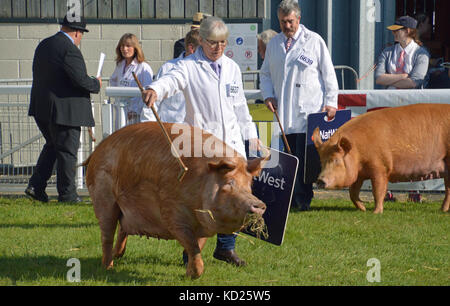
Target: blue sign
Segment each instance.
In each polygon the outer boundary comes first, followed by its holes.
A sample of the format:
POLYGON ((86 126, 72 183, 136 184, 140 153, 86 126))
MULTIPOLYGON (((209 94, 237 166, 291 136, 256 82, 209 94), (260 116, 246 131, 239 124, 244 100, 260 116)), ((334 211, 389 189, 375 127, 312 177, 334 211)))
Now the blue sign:
POLYGON ((242 37, 238 37, 236 40, 236 44, 238 45, 242 45, 243 43, 243 38, 242 37))
POLYGON ((325 112, 321 113, 309 114, 307 122, 307 136, 306 142, 304 182, 307 184, 314 183, 317 179, 320 173, 321 169, 320 157, 314 145, 312 138, 313 133, 316 128, 319 127, 321 137, 322 141, 327 141, 335 133, 337 129, 351 119, 351 110, 340 110, 342 111, 337 111, 334 119, 329 122, 325 112))
MULTIPOLYGON (((298 165, 298 158, 289 154, 270 148, 271 158, 264 166, 259 176, 254 178, 252 189, 254 195, 266 204, 267 208, 263 216, 267 229, 268 236, 259 238, 267 242, 277 245, 282 244, 289 211, 294 188, 298 165)), ((242 232, 256 237, 256 234, 247 229, 242 232)))

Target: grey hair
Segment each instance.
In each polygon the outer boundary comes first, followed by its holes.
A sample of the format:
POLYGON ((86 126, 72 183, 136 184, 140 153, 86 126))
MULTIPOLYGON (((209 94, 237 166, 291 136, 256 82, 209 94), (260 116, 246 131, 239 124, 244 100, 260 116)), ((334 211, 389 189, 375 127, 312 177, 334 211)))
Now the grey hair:
POLYGON ((266 46, 272 38, 276 35, 277 35, 277 32, 271 29, 268 29, 257 35, 257 38, 262 41, 266 46))
POLYGON ((211 39, 216 40, 227 39, 229 35, 229 31, 228 28, 222 19, 214 16, 210 16, 212 17, 206 17, 208 18, 202 20, 199 30, 200 37, 203 39, 211 39))
POLYGON ((277 12, 282 14, 283 15, 288 15, 294 12, 297 18, 301 16, 301 10, 297 0, 284 0, 279 4, 278 9, 278 11, 277 12))

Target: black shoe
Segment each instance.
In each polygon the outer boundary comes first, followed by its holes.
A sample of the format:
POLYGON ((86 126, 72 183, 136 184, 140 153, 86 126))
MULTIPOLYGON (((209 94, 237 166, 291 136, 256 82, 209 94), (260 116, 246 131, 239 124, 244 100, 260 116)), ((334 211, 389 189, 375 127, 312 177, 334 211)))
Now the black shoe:
POLYGON ((78 196, 75 197, 77 198, 67 200, 63 199, 58 199, 58 202, 61 203, 80 203, 85 202, 78 196))
POLYGON ((33 199, 38 201, 45 202, 45 203, 49 201, 48 196, 45 192, 46 191, 37 191, 33 186, 29 186, 24 190, 25 194, 33 199))
POLYGON ((233 250, 228 250, 216 249, 214 252, 213 256, 214 258, 234 265, 239 267, 241 266, 245 266, 246 262, 238 257, 237 253, 233 250))

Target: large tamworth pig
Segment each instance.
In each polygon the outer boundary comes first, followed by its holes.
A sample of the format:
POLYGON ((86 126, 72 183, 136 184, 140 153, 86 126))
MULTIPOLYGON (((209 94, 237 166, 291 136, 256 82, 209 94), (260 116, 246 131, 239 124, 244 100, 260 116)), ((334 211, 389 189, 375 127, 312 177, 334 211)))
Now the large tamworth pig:
POLYGON ((364 114, 352 119, 338 129, 336 133, 327 141, 323 143, 320 138, 319 129, 315 130, 313 136, 314 143, 319 153, 322 167, 317 183, 319 187, 330 189, 349 188, 350 197, 355 206, 365 212, 365 207, 359 197, 360 189, 364 180, 370 179, 372 184, 375 203, 374 213, 382 213, 384 197, 387 191, 387 182, 403 182, 416 181, 437 178, 444 178, 446 191, 442 209, 445 213, 449 210, 450 198, 450 180, 449 176, 450 162, 450 104, 416 104, 405 106, 378 110, 364 114))
POLYGON ((117 131, 102 141, 84 164, 87 168, 86 182, 100 226, 103 256, 102 263, 107 268, 113 267, 113 257, 120 257, 124 254, 128 235, 140 235, 165 239, 177 239, 188 254, 187 276, 197 279, 203 272, 203 263, 200 252, 207 238, 219 233, 230 234, 240 230, 246 217, 261 217, 267 207, 251 193, 252 177, 260 174, 263 158, 248 161, 214 136, 199 129, 184 125, 164 124, 178 150, 183 153, 182 160, 189 169, 180 183, 177 178, 180 168, 159 126, 154 122, 146 122, 128 126, 117 131), (117 241, 113 252, 113 239, 118 224, 117 241), (227 154, 214 154, 220 151, 229 153, 227 154), (178 134, 171 134, 171 130, 176 130, 178 134))

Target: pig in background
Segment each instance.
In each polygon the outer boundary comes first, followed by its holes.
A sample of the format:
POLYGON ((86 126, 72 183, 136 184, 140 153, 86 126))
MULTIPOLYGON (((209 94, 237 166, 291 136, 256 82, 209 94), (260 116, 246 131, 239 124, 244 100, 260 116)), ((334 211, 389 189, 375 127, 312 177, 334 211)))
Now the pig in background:
MULTIPOLYGON (((202 135, 199 142, 203 147, 205 157, 182 157, 184 163, 189 169, 181 182, 176 179, 180 169, 160 128, 156 122, 147 122, 128 126, 117 131, 102 141, 84 164, 87 168, 86 183, 92 200, 95 213, 100 225, 103 256, 102 263, 107 268, 113 267, 113 257, 120 257, 124 254, 128 235, 142 235, 165 239, 177 239, 188 254, 187 277, 198 278, 204 270, 201 254, 206 238, 219 233, 230 234, 240 230, 249 216, 261 218, 267 206, 251 193, 252 177, 260 174, 263 158, 247 161, 224 143, 213 136, 197 128, 179 124, 186 133, 189 143, 193 145, 193 135, 202 135), (222 147, 223 151, 234 152, 234 156, 214 157, 211 151, 211 143, 222 147), (115 248, 113 253, 114 234, 119 223, 115 248)), ((187 142, 181 142, 180 151, 185 152, 187 142)), ((172 124, 164 124, 167 131, 171 131, 172 124)), ((189 153, 194 156, 194 144, 189 153)), ((180 135, 171 135, 172 140, 180 135)))
POLYGON ((444 178, 445 184, 445 197, 441 211, 448 212, 450 202, 450 104, 417 104, 405 106, 385 109, 369 112, 352 119, 342 126, 338 130, 327 142, 322 142, 318 128, 314 131, 313 140, 320 156, 322 169, 317 182, 318 188, 337 189, 349 187, 350 198, 358 209, 365 211, 365 207, 359 197, 360 190, 364 180, 371 179, 375 204, 374 213, 382 213, 384 198, 387 191, 388 182, 406 182, 440 178, 444 178))

